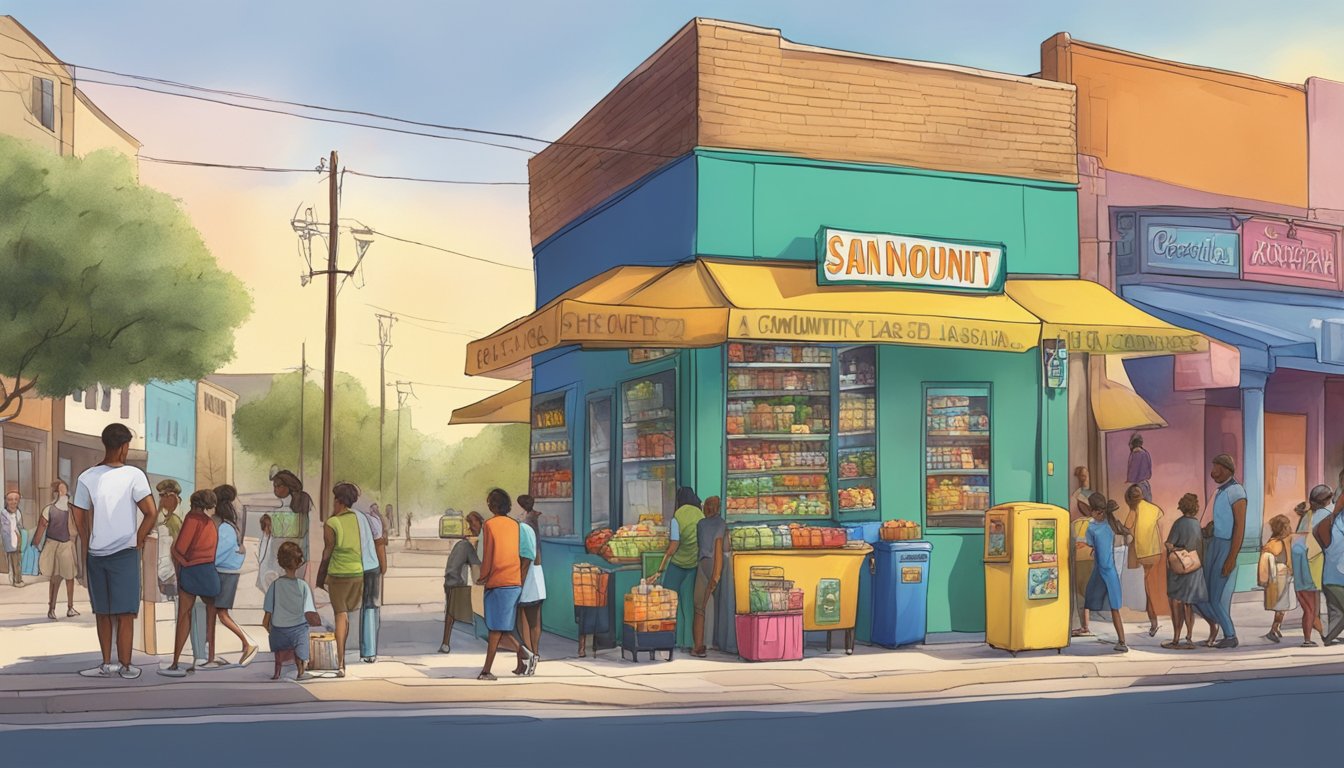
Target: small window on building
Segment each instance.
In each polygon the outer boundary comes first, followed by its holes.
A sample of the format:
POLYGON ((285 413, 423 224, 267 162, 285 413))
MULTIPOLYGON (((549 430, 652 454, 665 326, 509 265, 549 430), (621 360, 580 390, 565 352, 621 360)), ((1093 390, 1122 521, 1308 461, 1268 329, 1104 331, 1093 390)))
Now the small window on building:
POLYGON ((84 401, 86 409, 93 410, 97 408, 97 398, 98 388, 96 384, 95 386, 88 387, 85 391, 84 401))
POLYGON ((34 77, 32 83, 32 113, 47 130, 55 132, 55 118, 54 81, 44 78, 34 77))
POLYGON ((110 387, 103 386, 102 391, 101 410, 104 412, 111 412, 111 397, 112 391, 110 387))
POLYGON ((156 417, 154 427, 154 438, 155 442, 162 442, 160 427, 161 427, 161 421, 159 417, 156 417))
POLYGON ((130 419, 131 415, 131 394, 129 388, 124 388, 120 390, 120 417, 123 419, 130 419))
POLYGON ((83 390, 78 390, 73 392, 71 396, 75 403, 82 403, 83 399, 83 390))
POLYGON ((171 439, 172 445, 176 446, 179 445, 179 423, 175 419, 171 424, 171 439))

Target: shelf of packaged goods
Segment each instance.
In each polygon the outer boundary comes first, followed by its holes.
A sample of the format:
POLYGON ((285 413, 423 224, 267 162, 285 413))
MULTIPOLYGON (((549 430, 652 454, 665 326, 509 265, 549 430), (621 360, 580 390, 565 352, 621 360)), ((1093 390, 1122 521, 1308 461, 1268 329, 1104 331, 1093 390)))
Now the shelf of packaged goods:
POLYGON ((727 521, 734 523, 769 523, 780 524, 803 520, 813 522, 831 519, 832 515, 830 509, 823 513, 801 514, 765 514, 757 512, 727 513, 727 521))
POLYGON ((730 362, 728 364, 728 368, 748 368, 797 369, 823 369, 832 367, 832 362, 801 362, 797 363, 791 362, 730 362))
POLYGON ((827 390, 791 390, 781 389, 779 390, 728 390, 728 397, 732 399, 767 397, 798 396, 817 397, 829 397, 831 393, 827 390))
POLYGON ((928 432, 927 437, 931 438, 954 439, 967 440, 965 439, 980 440, 988 440, 990 436, 988 432, 928 432))
POLYGON ((837 432, 837 436, 842 437, 873 436, 876 434, 875 430, 864 430, 860 431, 837 432))
POLYGON ((987 468, 974 468, 970 469, 926 469, 926 476, 988 476, 991 471, 987 468))
POLYGON ((663 457, 627 457, 623 458, 623 463, 671 463, 676 461, 676 455, 663 457))
POLYGON ((762 491, 753 495, 739 494, 737 495, 729 494, 729 498, 750 498, 773 497, 804 496, 817 496, 829 494, 829 489, 825 488, 802 491, 762 491))
POLYGON ((827 433, 763 433, 759 434, 727 434, 728 439, 737 440, 748 440, 803 441, 820 441, 829 440, 831 436, 827 433))
POLYGON ((864 481, 870 483, 877 481, 875 476, 855 476, 853 477, 840 477, 836 479, 840 482, 864 481))
POLYGON ((843 384, 839 386, 839 391, 843 392, 864 391, 869 391, 877 389, 875 384, 843 384))
POLYGON ((806 475, 829 474, 829 470, 824 467, 809 467, 805 468, 777 468, 758 470, 728 470, 728 476, 736 477, 768 476, 802 474, 806 475))
POLYGON ((532 426, 532 433, 540 433, 544 434, 549 433, 557 433, 566 431, 568 429, 564 424, 559 426, 545 427, 540 427, 532 426))
POLYGON ((531 454, 531 459, 535 460, 552 459, 571 458, 571 455, 568 451, 563 453, 531 454))
POLYGON ((622 420, 622 424, 627 428, 643 424, 675 421, 675 414, 646 417, 628 417, 622 420))
POLYGON ((840 507, 838 511, 843 514, 856 513, 869 513, 877 511, 877 507, 852 507, 850 508, 840 507))

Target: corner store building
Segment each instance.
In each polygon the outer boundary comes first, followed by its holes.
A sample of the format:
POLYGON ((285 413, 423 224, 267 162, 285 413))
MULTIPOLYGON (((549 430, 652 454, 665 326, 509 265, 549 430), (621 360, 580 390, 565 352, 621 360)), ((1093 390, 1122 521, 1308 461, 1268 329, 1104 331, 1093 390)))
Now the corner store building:
POLYGON ((952 66, 903 61, 796 45, 772 30, 698 19, 687 25, 530 165, 538 312, 469 346, 467 372, 525 379, 530 358, 533 412, 563 412, 563 429, 534 430, 534 468, 566 500, 547 503, 542 547, 549 592, 543 618, 549 630, 573 636, 569 566, 587 560, 581 539, 590 528, 634 523, 648 488, 622 457, 622 420, 630 416, 630 393, 663 398, 672 414, 674 454, 656 453, 673 474, 662 485, 693 485, 702 497, 726 494, 730 370, 725 343, 760 342, 870 347, 875 368, 876 509, 842 512, 836 500, 837 433, 829 432, 828 516, 729 516, 729 523, 762 520, 822 523, 907 519, 922 523, 934 548, 930 581, 929 630, 980 631, 983 627, 983 538, 978 520, 959 515, 936 521, 926 511, 925 399, 942 390, 973 393, 987 409, 988 501, 1040 500, 1063 504, 1067 497, 1067 396, 1043 385, 1041 334, 1105 352, 1199 350, 1204 340, 1139 313, 1096 285, 1077 281, 1076 157, 1073 86, 952 66), (955 293, 908 286, 820 285, 818 234, 828 228, 999 249, 1007 279, 1003 292, 955 293), (660 385, 658 396, 629 387, 644 381, 660 385))

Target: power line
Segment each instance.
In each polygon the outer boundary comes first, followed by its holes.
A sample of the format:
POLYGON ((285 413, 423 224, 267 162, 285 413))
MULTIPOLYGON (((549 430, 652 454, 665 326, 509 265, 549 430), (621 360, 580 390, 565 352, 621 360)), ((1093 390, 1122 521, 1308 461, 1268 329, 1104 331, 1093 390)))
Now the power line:
MULTIPOLYGON (((234 164, 164 158, 140 155, 139 160, 167 165, 197 167, 255 172, 282 173, 314 173, 314 168, 287 168, 242 164, 234 164)), ((529 186, 527 181, 495 181, 440 179, 368 173, 350 169, 342 169, 343 173, 371 179, 454 185, 497 186, 529 186)))
POLYGON ((89 79, 82 79, 81 82, 131 89, 171 96, 258 112, 281 115, 322 123, 364 128, 401 134, 481 145, 521 152, 533 155, 537 154, 534 150, 503 144, 462 137, 450 136, 387 126, 380 126, 346 120, 322 117, 260 106, 241 104, 197 95, 180 93, 133 84, 89 79))
POLYGON ((351 175, 365 178, 425 183, 444 184, 492 186, 528 186, 530 182, 522 181, 486 181, 464 180, 452 180, 372 174, 348 169, 345 171, 351 175))
MULTIPOLYGON (((461 327, 455 322, 421 317, 389 309, 388 308, 366 303, 367 307, 381 311, 395 314, 399 317, 405 319, 417 320, 423 322, 436 324, 449 325, 461 327)), ((464 329, 469 331, 478 332, 471 329, 464 329)))
POLYGON ((475 256, 410 239, 397 237, 380 231, 371 229, 370 231, 373 235, 408 244, 423 247, 468 259, 526 272, 532 272, 531 267, 525 267, 475 256))
MULTIPOLYGON (((57 59, 61 64, 73 70, 82 69, 111 76, 151 83, 161 86, 319 111, 364 117, 418 127, 512 139, 553 146, 671 159, 679 155, 558 140, 550 140, 514 132, 500 131, 419 121, 366 110, 348 109, 281 99, 238 91, 219 89, 84 65, 57 59)), ((132 84, 84 78, 78 78, 82 82, 133 89, 247 109, 324 122, 389 131, 432 138, 461 141, 534 154, 534 150, 525 148, 457 137, 450 137, 353 122, 321 118, 284 111, 251 106, 132 84)), ((46 64, 51 63, 44 60, 13 57, 17 60, 46 64)))

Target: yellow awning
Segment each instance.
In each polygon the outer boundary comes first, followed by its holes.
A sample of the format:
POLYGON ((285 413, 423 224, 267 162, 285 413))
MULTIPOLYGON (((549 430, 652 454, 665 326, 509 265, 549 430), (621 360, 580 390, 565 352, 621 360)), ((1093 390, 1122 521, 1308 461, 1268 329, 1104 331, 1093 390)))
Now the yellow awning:
POLYGON ((1072 351, 1162 355, 1205 349, 1205 338, 1167 324, 1136 309, 1097 284, 1074 279, 1008 281, 1005 294, 967 294, 861 286, 818 286, 813 263, 697 260, 672 267, 623 267, 608 271, 580 285, 531 314, 468 346, 467 374, 495 374, 547 349, 575 345, 590 349, 641 347, 682 348, 715 346, 729 340, 876 343, 1019 352, 1034 348, 1043 336, 1066 336, 1072 351))
POLYGON ((1018 279, 1007 281, 1005 291, 1014 301, 1041 319, 1043 338, 1064 338, 1071 353, 1148 355, 1153 356, 1202 352, 1208 349, 1207 339, 1203 335, 1173 326, 1140 310, 1097 283, 1076 279, 1018 279))
POLYGON ((1107 432, 1159 428, 1167 426, 1167 422, 1133 389, 1120 358, 1112 356, 1098 358, 1090 376, 1089 388, 1091 407, 1099 430, 1107 432))
POLYGON ((529 379, 477 402, 454 410, 449 425, 477 424, 516 423, 530 423, 531 387, 532 383, 529 379))

